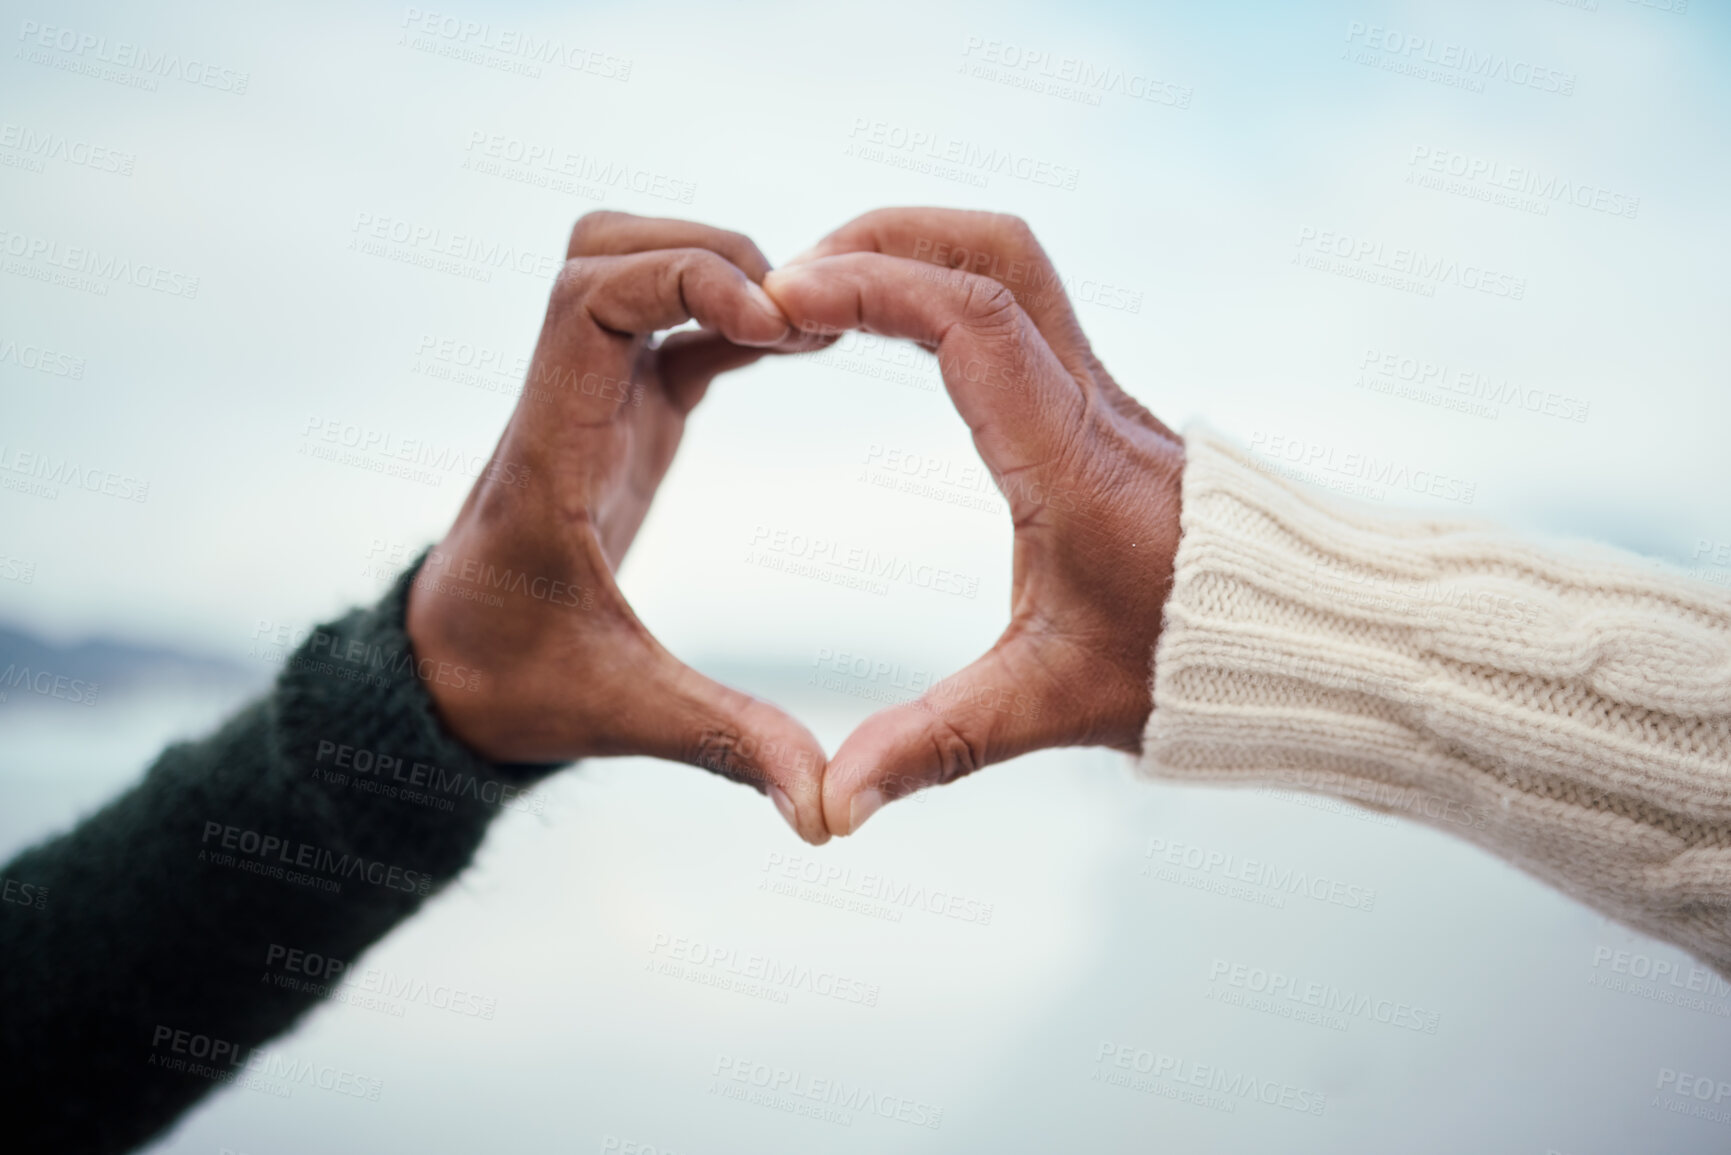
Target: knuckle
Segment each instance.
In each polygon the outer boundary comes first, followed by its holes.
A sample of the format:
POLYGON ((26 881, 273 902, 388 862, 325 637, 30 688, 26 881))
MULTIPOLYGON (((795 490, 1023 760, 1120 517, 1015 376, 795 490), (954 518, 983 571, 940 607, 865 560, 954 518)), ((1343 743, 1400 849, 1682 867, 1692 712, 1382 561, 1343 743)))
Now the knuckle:
POLYGON ((999 219, 999 225, 1005 240, 1019 247, 1039 247, 1039 243, 1031 227, 1024 218, 1014 214, 1003 214, 999 219))
POLYGON ((1019 322, 1020 308, 1012 291, 1000 282, 987 277, 970 274, 965 285, 961 311, 964 322, 976 329, 993 330, 1014 328, 1019 322))
POLYGON ((938 716, 927 732, 936 756, 938 769, 937 784, 946 784, 976 772, 986 764, 986 745, 983 737, 969 734, 945 717, 938 716))
POLYGON ((1032 228, 1023 217, 1012 214, 1002 214, 997 218, 995 231, 998 244, 1007 251, 1042 260, 1045 256, 1043 248, 1032 228))
POLYGON ((682 248, 665 250, 671 254, 670 268, 701 272, 705 274, 733 274, 736 270, 734 263, 726 256, 704 247, 687 246, 682 248))
POLYGON ((844 237, 870 236, 880 230, 893 228, 905 222, 926 220, 924 216, 914 209, 898 207, 880 207, 859 214, 831 231, 822 240, 844 237))
POLYGON ((575 222, 570 237, 568 248, 568 257, 575 257, 589 250, 595 243, 599 235, 604 232, 622 218, 628 215, 612 210, 602 209, 586 213, 575 222))
POLYGON ((550 293, 549 318, 562 317, 581 305, 594 285, 596 278, 596 268, 594 262, 580 258, 571 258, 566 261, 556 276, 550 293))
POLYGON ((756 244, 748 235, 732 230, 719 230, 719 249, 725 253, 748 260, 755 258, 761 260, 761 254, 756 244))

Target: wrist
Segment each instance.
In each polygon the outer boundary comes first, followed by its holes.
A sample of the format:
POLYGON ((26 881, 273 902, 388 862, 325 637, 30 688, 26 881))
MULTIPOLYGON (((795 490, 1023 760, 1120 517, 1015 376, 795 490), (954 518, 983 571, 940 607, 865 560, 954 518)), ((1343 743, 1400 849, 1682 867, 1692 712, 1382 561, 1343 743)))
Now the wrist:
MULTIPOLYGON (((414 668, 438 718, 446 731, 476 754, 493 762, 510 761, 494 730, 499 713, 494 697, 499 675, 485 655, 462 640, 474 630, 462 621, 464 606, 454 604, 446 583, 425 557, 410 576, 404 616, 404 631, 415 657, 414 668)), ((441 556, 436 548, 430 557, 441 556)))
POLYGON ((1146 482, 1138 496, 1125 563, 1137 588, 1128 604, 1117 608, 1121 618, 1131 619, 1126 634, 1132 640, 1123 655, 1125 675, 1139 690, 1117 718, 1115 747, 1135 753, 1141 752, 1143 734, 1154 706, 1155 655, 1164 625, 1165 609, 1174 588, 1176 557, 1181 536, 1182 484, 1186 458, 1182 440, 1175 437, 1170 440, 1163 438, 1144 469, 1146 482))

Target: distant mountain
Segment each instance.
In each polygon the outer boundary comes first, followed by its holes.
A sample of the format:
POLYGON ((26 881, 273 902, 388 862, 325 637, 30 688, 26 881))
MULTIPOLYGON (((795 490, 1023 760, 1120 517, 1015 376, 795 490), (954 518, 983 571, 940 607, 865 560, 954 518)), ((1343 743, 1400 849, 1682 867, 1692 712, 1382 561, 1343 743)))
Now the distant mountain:
POLYGON ((100 697, 166 686, 251 686, 264 684, 275 672, 267 666, 242 664, 229 659, 159 647, 137 645, 98 637, 67 646, 53 643, 21 629, 0 624, 0 694, 9 697, 32 692, 71 700, 73 682, 99 687, 100 697))

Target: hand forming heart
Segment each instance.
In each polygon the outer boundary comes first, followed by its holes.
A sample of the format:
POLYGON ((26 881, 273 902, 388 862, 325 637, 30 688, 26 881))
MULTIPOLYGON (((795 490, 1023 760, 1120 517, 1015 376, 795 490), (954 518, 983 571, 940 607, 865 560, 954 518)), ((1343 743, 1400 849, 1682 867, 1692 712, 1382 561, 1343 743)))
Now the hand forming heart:
POLYGON ((1152 706, 1152 662, 1179 537, 1182 440, 1119 388, 1093 353, 1047 256, 1024 222, 1010 216, 936 209, 887 209, 860 216, 766 278, 764 287, 791 322, 807 333, 854 328, 911 339, 935 351, 946 387, 1008 504, 1015 529, 1010 624, 987 654, 914 701, 872 715, 843 742, 824 774, 823 801, 828 831, 849 835, 887 800, 1044 747, 1092 744, 1136 752, 1152 706))
POLYGON ((1050 262, 1025 224, 1013 217, 932 209, 894 209, 863 215, 775 273, 748 239, 699 225, 600 212, 578 222, 516 414, 447 538, 430 556, 411 596, 408 628, 420 654, 496 672, 475 691, 429 684, 446 726, 482 754, 500 761, 565 761, 588 755, 647 754, 700 765, 765 790, 798 833, 812 843, 855 831, 886 800, 1043 747, 1092 744, 1137 751, 1151 707, 1152 657, 1177 545, 1182 441, 1118 388, 1090 349, 1050 262), (988 653, 923 696, 867 718, 827 765, 811 733, 778 709, 708 680, 672 658, 636 619, 612 578, 676 449, 686 415, 716 375, 770 352, 799 352, 851 327, 915 341, 936 352, 946 386, 1009 505, 1015 528, 1011 624, 988 653), (477 613, 466 582, 499 590, 503 609, 477 613), (694 317, 702 327, 651 348, 649 335, 694 317), (997 706, 1006 699, 1030 705, 1011 713, 997 706))
POLYGON ((680 441, 686 416, 719 373, 754 361, 765 352, 807 348, 758 285, 769 265, 755 245, 741 235, 687 222, 594 212, 577 222, 555 286, 520 401, 491 459, 442 543, 429 554, 410 594, 406 626, 419 656, 484 670, 478 688, 427 683, 445 726, 477 752, 498 762, 564 762, 588 756, 644 754, 699 765, 764 790, 803 839, 827 841, 819 794, 825 752, 806 728, 776 708, 706 678, 669 655, 635 616, 613 579, 680 441), (651 335, 693 319, 702 326, 652 345, 651 335))

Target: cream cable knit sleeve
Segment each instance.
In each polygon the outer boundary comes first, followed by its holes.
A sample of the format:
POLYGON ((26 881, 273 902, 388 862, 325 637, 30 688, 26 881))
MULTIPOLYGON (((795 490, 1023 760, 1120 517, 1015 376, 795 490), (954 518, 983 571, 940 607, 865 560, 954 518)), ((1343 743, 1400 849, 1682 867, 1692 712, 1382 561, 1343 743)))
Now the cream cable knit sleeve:
POLYGON ((1627 924, 1678 944, 1731 977, 1731 596, 1610 550, 1540 548, 1476 523, 1367 509, 1292 484, 1203 428, 1189 431, 1175 580, 1155 658, 1154 697, 1142 768, 1158 777, 1315 790, 1457 832, 1627 924))

